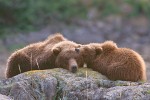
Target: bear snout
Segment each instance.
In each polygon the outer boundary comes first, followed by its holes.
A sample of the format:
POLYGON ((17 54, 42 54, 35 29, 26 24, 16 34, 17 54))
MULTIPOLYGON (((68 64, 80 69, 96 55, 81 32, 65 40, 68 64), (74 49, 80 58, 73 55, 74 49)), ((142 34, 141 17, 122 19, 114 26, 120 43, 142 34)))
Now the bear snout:
POLYGON ((75 73, 76 71, 77 73, 77 67, 78 69, 77 65, 73 65, 72 67, 71 65, 71 72, 75 73))
POLYGON ((74 73, 77 72, 78 66, 78 65, 75 59, 74 60, 73 58, 69 60, 69 67, 70 71, 74 73))

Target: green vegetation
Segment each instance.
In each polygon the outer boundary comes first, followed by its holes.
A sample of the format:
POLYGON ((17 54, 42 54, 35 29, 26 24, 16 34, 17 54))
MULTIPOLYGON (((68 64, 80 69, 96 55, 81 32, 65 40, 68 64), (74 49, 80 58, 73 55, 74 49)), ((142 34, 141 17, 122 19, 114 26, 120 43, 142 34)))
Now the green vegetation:
POLYGON ((17 50, 22 48, 26 45, 22 44, 16 44, 12 45, 7 48, 8 50, 8 51, 12 52, 16 50, 17 48, 17 50))
POLYGON ((150 94, 150 90, 147 90, 147 93, 150 94))
POLYGON ((17 31, 21 30, 22 31, 29 31, 35 29, 37 29, 42 26, 49 23, 53 20, 66 20, 71 19, 72 16, 76 16, 77 15, 83 18, 85 10, 83 6, 79 6, 81 5, 80 0, 22 0, 1 0, 0 3, 0 34, 3 33, 7 33, 11 31, 9 30, 17 31))
POLYGON ((110 15, 111 14, 116 14, 120 15, 124 17, 133 16, 143 15, 149 17, 150 17, 150 13, 149 11, 150 7, 150 3, 149 0, 100 0, 0 0, 0 36, 1 38, 1 34, 6 33, 12 34, 17 32, 20 31, 29 31, 33 30, 38 29, 54 21, 54 20, 68 22, 74 18, 86 18, 87 15, 91 8, 94 8, 99 12, 98 17, 99 18, 110 15), (130 11, 124 11, 124 5, 126 5, 130 11))
POLYGON ((150 11, 149 13, 150 8, 150 4, 149 0, 125 0, 127 4, 128 3, 132 8, 132 12, 130 14, 134 16, 139 16, 137 15, 142 14, 148 17, 150 17, 150 11))

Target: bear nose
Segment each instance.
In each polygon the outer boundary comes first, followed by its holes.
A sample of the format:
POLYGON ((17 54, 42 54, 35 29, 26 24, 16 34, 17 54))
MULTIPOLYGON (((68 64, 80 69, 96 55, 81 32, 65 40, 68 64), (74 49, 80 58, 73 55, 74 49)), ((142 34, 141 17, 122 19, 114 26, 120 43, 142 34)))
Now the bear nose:
POLYGON ((75 48, 75 50, 78 54, 80 51, 80 49, 79 48, 75 48))
POLYGON ((74 74, 77 70, 77 67, 78 66, 74 65, 71 67, 71 70, 74 74))
POLYGON ((76 59, 72 58, 69 60, 69 70, 73 73, 77 72, 78 66, 77 61, 76 63, 76 59))

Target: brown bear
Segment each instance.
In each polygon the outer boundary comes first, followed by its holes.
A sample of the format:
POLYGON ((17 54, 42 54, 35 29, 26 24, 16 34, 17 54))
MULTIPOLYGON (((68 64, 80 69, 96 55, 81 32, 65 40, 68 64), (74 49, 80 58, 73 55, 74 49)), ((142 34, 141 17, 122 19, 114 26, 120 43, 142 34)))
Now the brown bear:
POLYGON ((41 69, 53 68, 55 63, 56 56, 53 54, 51 50, 54 45, 62 41, 66 41, 66 39, 60 34, 53 34, 55 35, 51 35, 44 41, 40 42, 31 44, 21 49, 14 52, 8 59, 7 63, 6 76, 7 78, 17 75, 17 74, 31 70, 39 69, 43 70, 41 69))
MULTIPOLYGON (((57 34, 49 36, 45 41, 44 41, 36 43, 31 44, 19 50, 14 52, 9 58, 7 62, 6 77, 9 78, 21 73, 32 70, 39 70, 54 68, 58 67, 62 67, 68 69, 70 68, 71 72, 72 70, 69 66, 70 64, 70 66, 74 65, 74 66, 78 67, 76 61, 74 60, 78 57, 76 55, 79 55, 79 53, 75 51, 75 47, 77 46, 78 48, 78 44, 75 43, 70 41, 65 38, 60 34, 57 34), (65 64, 68 60, 69 65, 65 64), (68 59, 70 55, 72 59, 68 59), (63 52, 67 54, 65 54, 61 53, 63 52), (72 53, 75 53, 75 56, 74 54, 72 53), (58 55, 58 59, 57 57, 58 55), (64 41, 66 42, 63 42, 64 41), (60 58, 62 59, 59 59, 60 58)), ((75 72, 74 70, 77 70, 77 68, 73 68, 75 69, 72 71, 75 72)), ((77 60, 78 62, 78 59, 77 60)))
POLYGON ((96 71, 97 71, 106 76, 110 79, 112 80, 116 80, 133 81, 146 81, 146 68, 145 63, 142 57, 136 52, 128 48, 118 48, 116 44, 112 41, 106 41, 106 42, 99 44, 101 43, 93 43, 86 45, 84 45, 79 48, 82 53, 83 57, 85 58, 84 60, 87 64, 88 66, 86 67, 89 67, 96 71))

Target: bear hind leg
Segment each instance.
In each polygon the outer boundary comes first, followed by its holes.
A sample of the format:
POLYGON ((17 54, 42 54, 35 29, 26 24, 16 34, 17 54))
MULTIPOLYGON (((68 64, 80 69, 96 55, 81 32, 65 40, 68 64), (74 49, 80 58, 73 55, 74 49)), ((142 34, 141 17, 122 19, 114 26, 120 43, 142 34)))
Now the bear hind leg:
POLYGON ((8 58, 6 73, 6 78, 9 78, 24 72, 31 70, 30 66, 31 66, 30 62, 30 58, 26 55, 23 53, 17 52, 13 54, 12 53, 12 57, 11 55, 9 59, 8 58))

